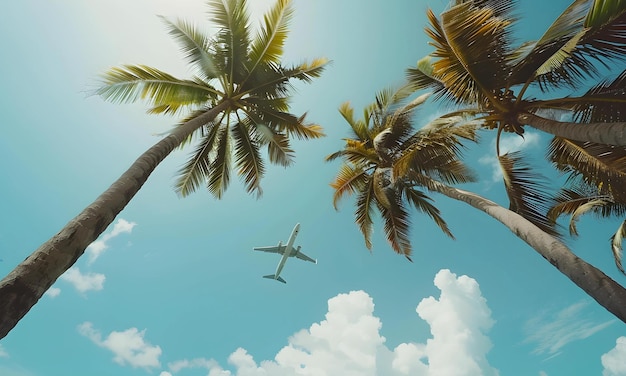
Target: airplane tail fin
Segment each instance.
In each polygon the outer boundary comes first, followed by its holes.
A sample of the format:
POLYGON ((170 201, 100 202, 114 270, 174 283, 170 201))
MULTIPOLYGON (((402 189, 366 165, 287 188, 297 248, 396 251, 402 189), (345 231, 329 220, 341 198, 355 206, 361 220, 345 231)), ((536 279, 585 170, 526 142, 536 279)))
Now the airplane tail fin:
POLYGON ((285 284, 286 284, 286 282, 283 278, 279 276, 277 277, 273 274, 269 275, 266 275, 262 277, 264 278, 277 280, 285 284))

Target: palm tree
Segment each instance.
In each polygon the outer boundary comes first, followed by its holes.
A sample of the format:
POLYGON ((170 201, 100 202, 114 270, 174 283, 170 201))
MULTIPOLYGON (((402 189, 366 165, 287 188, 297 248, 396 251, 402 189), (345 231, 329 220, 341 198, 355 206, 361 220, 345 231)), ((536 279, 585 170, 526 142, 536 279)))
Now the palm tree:
MULTIPOLYGON (((526 125, 554 134, 553 149, 575 153, 579 158, 568 158, 569 168, 585 175, 587 180, 592 179, 605 154, 620 155, 626 151, 626 94, 626 71, 619 72, 616 78, 602 80, 583 94, 578 93, 578 87, 590 80, 597 80, 601 73, 622 67, 626 56, 626 0, 576 0, 560 15, 539 40, 524 43, 519 46, 512 46, 513 2, 497 0, 455 0, 439 19, 429 10, 430 27, 426 29, 435 49, 431 55, 419 61, 416 67, 408 69, 408 76, 415 88, 434 90, 436 99, 445 99, 484 120, 484 128, 497 129, 496 153, 503 172, 505 186, 510 202, 510 208, 550 233, 552 225, 546 217, 547 209, 556 204, 536 173, 528 167, 520 153, 500 154, 499 139, 503 131, 523 135, 526 125), (561 94, 548 99, 548 92, 557 92, 561 94)), ((624 187, 622 182, 595 179, 597 185, 624 187)), ((626 174, 626 165, 614 163, 610 166, 615 174, 626 174)), ((565 158, 551 153, 550 159, 557 165, 563 165, 565 158)))
POLYGON ((419 189, 422 175, 436 176, 447 183, 468 182, 475 180, 472 173, 459 159, 461 147, 459 138, 476 139, 476 123, 454 126, 459 117, 443 118, 418 132, 414 132, 412 119, 415 109, 427 99, 428 95, 422 95, 407 104, 403 104, 412 91, 410 87, 405 86, 397 90, 388 89, 377 93, 375 102, 364 110, 364 119, 355 120, 353 108, 346 102, 339 108, 340 112, 351 128, 354 138, 347 138, 345 148, 326 157, 327 162, 342 157, 345 161, 331 186, 335 189, 334 200, 335 209, 343 195, 354 193, 358 195, 355 217, 368 249, 371 249, 372 212, 377 209, 385 222, 384 228, 388 241, 395 252, 402 254, 410 260, 411 248, 408 232, 410 224, 408 206, 412 206, 429 216, 447 236, 454 237, 437 209, 432 203, 432 199, 419 189), (394 169, 399 165, 413 167, 414 174, 407 176, 396 175, 394 169))
POLYGON ((599 303, 621 320, 626 322, 626 289, 599 270, 578 257, 561 241, 522 216, 474 193, 452 187, 447 184, 471 182, 474 177, 460 159, 463 139, 476 141, 476 130, 480 122, 468 121, 460 114, 446 115, 414 133, 412 116, 415 108, 425 100, 426 96, 421 96, 406 105, 400 105, 410 92, 406 87, 395 92, 385 91, 376 96, 376 102, 365 109, 363 119, 355 120, 352 107, 345 102, 339 109, 351 129, 352 137, 345 139, 345 145, 343 149, 328 156, 327 160, 343 159, 343 163, 331 186, 335 189, 334 200, 335 209, 342 196, 357 194, 355 220, 365 239, 366 248, 371 248, 372 214, 377 208, 383 219, 386 236, 393 250, 408 257, 412 251, 409 236, 409 204, 430 216, 446 235, 453 237, 450 230, 424 190, 435 192, 465 203, 485 213, 503 224, 599 303))
POLYGON ((176 115, 186 109, 190 114, 164 138, 142 154, 118 180, 52 238, 42 245, 0 282, 0 338, 4 337, 30 309, 57 278, 76 262, 87 246, 99 236, 130 201, 160 162, 177 147, 193 142, 198 144, 187 163, 182 167, 175 189, 184 197, 206 182, 211 193, 219 199, 228 186, 234 162, 248 192, 261 195, 260 181, 264 174, 264 165, 260 150, 266 147, 270 162, 286 166, 293 162, 293 151, 290 147, 290 137, 309 139, 324 136, 319 125, 306 124, 304 117, 289 113, 288 96, 293 78, 307 82, 321 74, 327 60, 321 59, 292 66, 283 66, 280 60, 293 10, 290 0, 278 0, 266 15, 257 35, 252 38, 245 0, 210 0, 212 20, 220 30, 211 38, 184 21, 166 22, 170 33, 182 46, 182 50, 195 72, 192 79, 179 79, 157 69, 142 65, 130 65, 114 68, 105 74, 102 87, 96 93, 113 102, 147 101, 150 105, 149 113, 176 115))

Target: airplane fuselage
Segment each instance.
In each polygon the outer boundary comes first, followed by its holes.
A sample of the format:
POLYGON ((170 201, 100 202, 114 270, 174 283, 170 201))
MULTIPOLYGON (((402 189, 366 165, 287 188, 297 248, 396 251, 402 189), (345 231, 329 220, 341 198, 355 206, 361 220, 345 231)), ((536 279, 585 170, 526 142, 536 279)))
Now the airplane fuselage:
POLYGON ((300 227, 299 222, 294 228, 285 247, 285 252, 284 252, 275 272, 276 279, 280 274, 287 260, 294 252, 293 245, 298 234, 300 227))

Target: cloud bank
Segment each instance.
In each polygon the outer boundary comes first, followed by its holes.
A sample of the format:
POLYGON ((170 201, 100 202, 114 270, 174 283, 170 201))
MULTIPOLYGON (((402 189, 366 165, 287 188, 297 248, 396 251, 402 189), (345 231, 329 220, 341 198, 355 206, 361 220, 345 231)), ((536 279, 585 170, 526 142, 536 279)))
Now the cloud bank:
POLYGON ((140 331, 136 328, 130 328, 121 332, 113 331, 103 340, 100 332, 93 328, 93 324, 89 322, 84 322, 78 326, 78 332, 89 339, 98 346, 105 348, 113 352, 114 356, 113 360, 122 366, 127 364, 135 368, 143 368, 147 369, 160 367, 159 358, 162 352, 160 346, 154 346, 144 340, 145 330, 140 331))
POLYGON ((229 370, 212 359, 198 358, 190 360, 185 359, 167 364, 170 372, 163 371, 161 376, 169 376, 187 368, 207 368, 209 376, 258 376, 262 375, 285 376, 310 376, 325 375, 370 376, 381 375, 396 376, 411 375, 415 376, 474 375, 498 375, 498 371, 490 366, 486 356, 492 345, 485 333, 491 328, 494 322, 489 309, 476 281, 466 276, 459 277, 447 270, 442 270, 435 277, 435 286, 441 290, 439 298, 431 297, 422 300, 417 307, 416 313, 430 325, 432 338, 423 343, 403 343, 392 349, 385 346, 386 338, 380 334, 382 325, 380 319, 374 315, 374 302, 368 294, 362 291, 354 291, 331 298, 328 302, 328 310, 324 320, 294 334, 272 360, 257 361, 243 348, 236 349, 228 358, 229 370))

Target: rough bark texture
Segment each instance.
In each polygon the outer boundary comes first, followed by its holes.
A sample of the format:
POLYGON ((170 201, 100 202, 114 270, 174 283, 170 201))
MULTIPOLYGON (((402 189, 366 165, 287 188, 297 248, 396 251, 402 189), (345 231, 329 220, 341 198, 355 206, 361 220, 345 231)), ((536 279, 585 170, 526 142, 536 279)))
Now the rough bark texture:
POLYGON ((622 321, 626 323, 626 289, 601 271, 578 257, 565 245, 557 239, 547 234, 527 220, 521 216, 491 201, 473 193, 447 186, 432 180, 428 188, 456 200, 462 201, 483 212, 502 223, 517 236, 528 244, 560 271, 600 304, 622 321))
POLYGON ((603 144, 621 146, 626 146, 626 122, 602 123, 589 123, 585 124, 570 122, 564 122, 556 121, 544 118, 528 113, 518 115, 517 119, 520 124, 525 124, 550 134, 560 137, 572 140, 585 142, 586 141, 603 144))
POLYGON ((6 276, 0 283, 0 339, 5 337, 17 324, 22 317, 34 306, 48 288, 67 270, 71 267, 84 252, 87 246, 95 240, 112 222, 139 190, 157 166, 185 139, 195 130, 210 121, 228 105, 221 103, 206 113, 180 126, 145 152, 103 193, 91 204, 72 220, 59 232, 43 244, 6 276))

